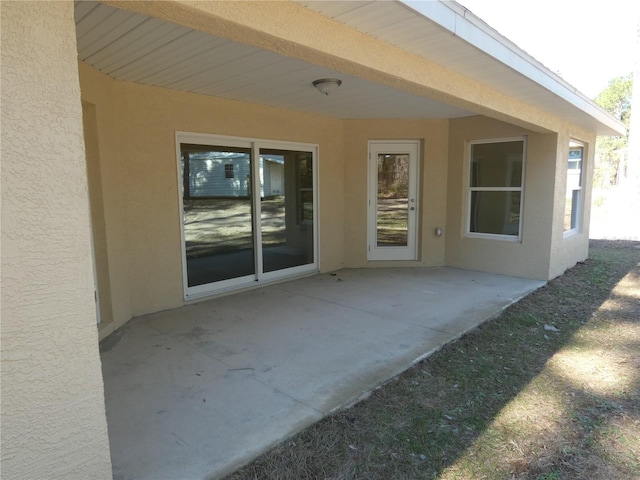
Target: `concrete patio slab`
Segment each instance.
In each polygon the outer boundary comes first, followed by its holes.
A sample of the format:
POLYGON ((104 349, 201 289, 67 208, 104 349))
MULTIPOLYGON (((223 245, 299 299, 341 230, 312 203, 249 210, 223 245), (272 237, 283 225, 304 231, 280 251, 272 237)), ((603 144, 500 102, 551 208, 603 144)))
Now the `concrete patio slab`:
POLYGON ((344 270, 287 282, 136 318, 101 344, 106 402, 114 479, 202 479, 221 478, 278 442, 337 409, 342 408, 452 340, 502 311, 505 307, 544 284, 538 281, 444 268, 344 270))

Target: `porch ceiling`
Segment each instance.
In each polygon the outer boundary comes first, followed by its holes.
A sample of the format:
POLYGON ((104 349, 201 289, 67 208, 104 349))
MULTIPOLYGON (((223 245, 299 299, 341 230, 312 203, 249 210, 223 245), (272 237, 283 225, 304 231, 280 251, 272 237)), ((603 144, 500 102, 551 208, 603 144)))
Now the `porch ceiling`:
POLYGON ((122 10, 96 2, 75 2, 75 15, 79 59, 113 78, 155 86, 343 118, 456 118, 475 114, 446 104, 295 59, 139 14, 122 10), (311 84, 315 79, 336 77, 344 81, 340 89, 329 97, 320 94, 311 84))
MULTIPOLYGON (((431 99, 300 60, 140 14, 91 1, 75 1, 75 14, 79 59, 113 78, 155 86, 343 118, 454 118, 474 115, 481 111, 466 110, 431 99), (338 77, 344 82, 339 90, 327 98, 314 89, 312 81, 324 77, 338 77)), ((298 4, 354 29, 461 74, 523 103, 534 105, 600 135, 623 134, 624 126, 574 88, 456 2, 372 1, 340 1, 294 0, 298 4)))

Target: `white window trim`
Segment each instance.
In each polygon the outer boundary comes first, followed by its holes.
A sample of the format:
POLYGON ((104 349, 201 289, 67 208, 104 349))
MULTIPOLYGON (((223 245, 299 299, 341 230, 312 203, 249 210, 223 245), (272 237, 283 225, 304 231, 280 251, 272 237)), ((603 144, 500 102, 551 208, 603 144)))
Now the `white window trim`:
POLYGON ((466 207, 465 210, 465 237, 476 239, 485 239, 512 242, 522 242, 524 204, 525 192, 525 183, 527 151, 527 136, 520 136, 518 137, 510 137, 490 139, 475 140, 467 142, 466 156, 467 156, 465 176, 466 207), (472 156, 472 145, 513 142, 516 141, 523 141, 523 149, 521 187, 471 187, 471 176, 473 159, 472 156), (514 192, 520 192, 521 196, 520 201, 520 206, 518 232, 518 236, 499 234, 494 234, 475 232, 471 232, 471 203, 473 191, 488 191, 495 192, 499 191, 514 192))
MULTIPOLYGON (((578 203, 576 211, 575 227, 565 230, 564 229, 564 215, 567 211, 563 209, 563 237, 565 238, 573 236, 580 233, 582 231, 584 204, 583 186, 585 182, 585 168, 587 147, 585 143, 572 138, 569 142, 569 150, 573 147, 582 147, 582 153, 580 177, 579 185, 577 189, 572 189, 572 192, 577 190, 579 193, 578 203)), ((566 202, 567 194, 569 170, 568 165, 569 159, 567 155, 567 162, 565 165, 565 170, 567 177, 565 180, 565 193, 564 197, 566 202)), ((564 207, 566 210, 566 205, 564 207)))

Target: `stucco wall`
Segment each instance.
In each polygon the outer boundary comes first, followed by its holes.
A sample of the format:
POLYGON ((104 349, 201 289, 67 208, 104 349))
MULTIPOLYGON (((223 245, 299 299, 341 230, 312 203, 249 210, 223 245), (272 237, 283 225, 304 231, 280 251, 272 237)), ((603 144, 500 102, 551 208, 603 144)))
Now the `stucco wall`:
POLYGON ((111 280, 109 273, 108 250, 104 220, 105 216, 102 189, 102 181, 97 124, 95 106, 83 101, 82 107, 85 150, 90 207, 95 273, 100 320, 104 322, 111 322, 113 317, 112 313, 111 280))
POLYGON ((175 150, 175 132, 180 131, 319 144, 320 246, 320 270, 327 271, 341 268, 343 259, 343 180, 342 176, 343 120, 157 88, 110 79, 85 64, 79 64, 83 100, 95 105, 98 124, 105 210, 105 222, 110 264, 115 261, 121 268, 111 268, 112 285, 127 291, 129 296, 112 294, 114 302, 123 304, 114 308, 114 327, 119 326, 133 316, 183 305, 180 226, 181 218, 178 203, 178 185, 175 150), (118 243, 118 247, 109 245, 112 238, 118 243))
POLYGON ((345 225, 345 266, 355 268, 365 267, 404 266, 426 266, 443 265, 445 248, 444 238, 435 236, 434 232, 436 227, 444 229, 445 223, 447 179, 448 120, 346 120, 345 126, 345 156, 344 167, 345 189, 344 219, 345 225), (418 261, 407 262, 367 261, 367 245, 368 145, 369 140, 421 140, 419 168, 420 210, 418 252, 418 261))
POLYGON ((549 268, 556 180, 556 161, 557 133, 541 134, 484 117, 470 117, 451 121, 449 132, 449 163, 446 247, 446 264, 450 266, 545 280, 549 278, 549 268), (527 136, 527 146, 524 185, 524 200, 522 242, 516 242, 493 239, 471 238, 465 236, 468 148, 468 141, 506 138, 527 136))
POLYGON ((128 2, 105 0, 111 5, 145 14, 357 76, 364 79, 435 99, 485 116, 454 120, 343 120, 116 81, 81 63, 82 98, 95 108, 103 189, 106 253, 113 306, 113 323, 101 330, 102 335, 137 315, 182 305, 180 239, 174 135, 175 130, 319 144, 320 266, 322 272, 348 266, 446 265, 545 279, 575 257, 568 247, 576 239, 557 240, 558 191, 557 132, 569 131, 566 122, 534 105, 522 104, 497 90, 373 38, 294 3, 244 2, 128 2), (419 256, 418 262, 366 262, 367 141, 372 140, 417 139, 421 141, 421 178, 419 256), (528 146, 522 243, 464 238, 466 141, 501 137, 528 135, 528 146), (434 236, 434 228, 443 228, 444 237, 434 236))
MULTIPOLYGON (((559 207, 554 201, 558 196, 564 162, 556 163, 560 141, 557 134, 533 132, 517 126, 479 116, 453 120, 342 120, 113 80, 80 63, 82 98, 94 106, 98 131, 104 205, 105 229, 113 302, 114 322, 103 333, 118 327, 134 316, 183 305, 180 227, 181 216, 178 210, 178 184, 175 153, 175 130, 264 139, 304 142, 319 145, 320 269, 325 272, 343 267, 416 266, 445 265, 543 279, 549 278, 553 232, 551 227, 561 221, 559 207), (401 140, 421 141, 420 187, 419 260, 414 262, 368 262, 366 257, 367 205, 367 155, 369 140, 401 140), (527 150, 522 243, 464 237, 466 170, 468 140, 527 136, 527 150), (444 230, 442 238, 433 234, 436 227, 444 230)), ((571 238, 557 247, 557 261, 568 266, 576 253, 569 248, 571 238)))
POLYGON ((111 317, 104 318, 99 330, 102 338, 131 318, 131 285, 129 279, 127 246, 126 199, 123 194, 121 187, 125 182, 126 173, 121 165, 121 144, 119 138, 121 129, 114 95, 115 81, 80 63, 79 68, 82 100, 87 114, 91 114, 93 118, 85 118, 85 124, 89 129, 87 151, 89 164, 93 163, 96 174, 90 178, 92 193, 99 189, 102 197, 102 212, 105 217, 92 219, 95 223, 102 226, 102 248, 95 249, 98 278, 103 277, 105 265, 108 270, 108 295, 101 291, 101 303, 111 302, 111 317), (102 185, 97 186, 98 175, 102 185))
POLYGON ((111 479, 111 469, 98 345, 90 240, 89 210, 79 84, 76 63, 75 31, 72 2, 2 2, 2 108, 2 313, 1 372, 2 388, 1 475, 3 479, 111 479))
POLYGON ((557 145, 556 182, 554 194, 555 202, 554 202, 550 267, 549 272, 549 278, 554 278, 580 261, 584 260, 588 257, 589 241, 589 232, 588 227, 590 218, 595 148, 595 136, 585 131, 572 129, 571 126, 566 126, 558 136, 557 145), (567 161, 569 153, 569 144, 571 140, 581 142, 584 146, 585 157, 583 163, 583 178, 582 199, 579 218, 579 229, 575 232, 564 232, 565 199, 567 180, 567 161))

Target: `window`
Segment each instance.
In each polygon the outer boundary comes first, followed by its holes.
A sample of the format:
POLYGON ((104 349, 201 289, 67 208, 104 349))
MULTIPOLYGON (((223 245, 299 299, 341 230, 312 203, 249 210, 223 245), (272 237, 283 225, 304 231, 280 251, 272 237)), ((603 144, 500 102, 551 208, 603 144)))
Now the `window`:
POLYGON ((231 179, 235 178, 234 173, 234 165, 232 164, 225 164, 224 166, 225 174, 225 178, 227 179, 231 179))
POLYGON ((470 146, 468 196, 467 236, 513 240, 519 240, 521 236, 523 197, 524 169, 526 142, 524 138, 472 142, 470 146))
POLYGON ((576 232, 579 228, 579 219, 581 210, 582 182, 582 176, 584 152, 584 145, 573 141, 570 144, 567 171, 567 181, 565 202, 564 227, 564 232, 576 232))

